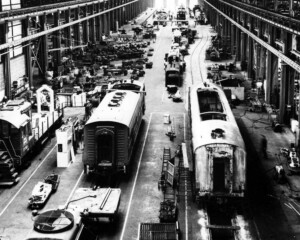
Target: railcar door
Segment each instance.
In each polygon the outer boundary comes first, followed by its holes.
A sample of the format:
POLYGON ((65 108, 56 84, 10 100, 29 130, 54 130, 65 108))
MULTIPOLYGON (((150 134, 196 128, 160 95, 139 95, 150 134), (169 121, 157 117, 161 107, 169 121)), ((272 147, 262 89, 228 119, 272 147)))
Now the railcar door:
POLYGON ((216 192, 224 192, 225 190, 225 172, 226 162, 226 158, 214 158, 213 165, 213 191, 216 192))
POLYGON ((98 167, 103 168, 109 168, 113 167, 114 163, 114 144, 115 146, 114 139, 114 131, 106 128, 104 128, 97 131, 96 136, 97 159, 98 167))

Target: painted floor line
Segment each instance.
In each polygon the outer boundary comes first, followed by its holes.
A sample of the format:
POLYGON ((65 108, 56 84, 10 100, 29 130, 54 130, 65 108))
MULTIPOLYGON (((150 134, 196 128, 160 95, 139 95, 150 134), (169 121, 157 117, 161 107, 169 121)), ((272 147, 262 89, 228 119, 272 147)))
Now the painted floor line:
POLYGON ((56 146, 56 143, 53 147, 48 153, 45 157, 37 167, 32 173, 29 177, 23 184, 21 187, 11 199, 8 204, 4 207, 5 208, 1 211, 0 216, 0 218, 10 205, 15 199, 21 191, 29 181, 32 177, 37 171, 40 167, 45 161, 51 153, 56 146))
POLYGON ((71 198, 73 195, 79 183, 79 182, 81 179, 84 173, 84 171, 82 171, 77 181, 70 194, 65 204, 65 207, 71 199, 71 198))
POLYGON ((132 189, 130 196, 129 203, 128 201, 128 206, 123 227, 122 230, 120 240, 123 240, 124 235, 128 219, 131 207, 131 205, 135 188, 137 180, 138 175, 139 173, 141 162, 144 151, 145 146, 149 130, 152 118, 152 112, 150 115, 149 122, 147 128, 145 137, 142 148, 141 154, 139 159, 138 166, 135 177, 132 189))

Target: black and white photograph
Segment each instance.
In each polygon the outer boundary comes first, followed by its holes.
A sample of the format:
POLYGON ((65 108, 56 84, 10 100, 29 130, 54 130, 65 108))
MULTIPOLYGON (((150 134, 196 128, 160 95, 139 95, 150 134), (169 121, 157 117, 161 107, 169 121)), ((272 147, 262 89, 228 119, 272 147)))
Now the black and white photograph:
POLYGON ((0 0, 0 240, 300 240, 300 0, 0 0))

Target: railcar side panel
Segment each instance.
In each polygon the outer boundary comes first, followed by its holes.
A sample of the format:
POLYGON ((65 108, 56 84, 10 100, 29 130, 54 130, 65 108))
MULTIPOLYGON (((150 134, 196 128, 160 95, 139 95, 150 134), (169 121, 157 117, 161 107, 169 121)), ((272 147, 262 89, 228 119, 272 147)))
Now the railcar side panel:
POLYGON ((198 148, 194 155, 195 163, 195 171, 196 189, 199 189, 200 192, 208 192, 210 189, 211 178, 209 169, 211 168, 210 163, 209 161, 206 161, 208 154, 206 150, 206 148, 202 147, 200 148, 198 148))
POLYGON ((234 160, 235 158, 233 169, 233 191, 236 192, 244 191, 246 187, 245 185, 246 183, 246 153, 244 149, 240 148, 236 148, 234 154, 234 160))
POLYGON ((117 144, 116 145, 116 164, 118 168, 120 168, 129 164, 130 159, 129 154, 129 147, 128 134, 129 130, 127 126, 121 125, 117 124, 119 125, 116 125, 116 138, 115 140, 117 144))
POLYGON ((94 128, 92 125, 88 125, 84 127, 84 146, 85 146, 83 154, 83 163, 88 165, 93 166, 95 161, 95 150, 94 143, 95 133, 94 128))

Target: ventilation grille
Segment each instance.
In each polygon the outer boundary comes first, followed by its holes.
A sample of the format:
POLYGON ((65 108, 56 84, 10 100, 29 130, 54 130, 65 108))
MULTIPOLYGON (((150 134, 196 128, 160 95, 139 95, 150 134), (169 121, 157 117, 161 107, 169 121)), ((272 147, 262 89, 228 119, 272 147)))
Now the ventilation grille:
POLYGON ((119 107, 122 101, 126 94, 126 92, 116 92, 110 101, 108 105, 110 107, 119 107))

